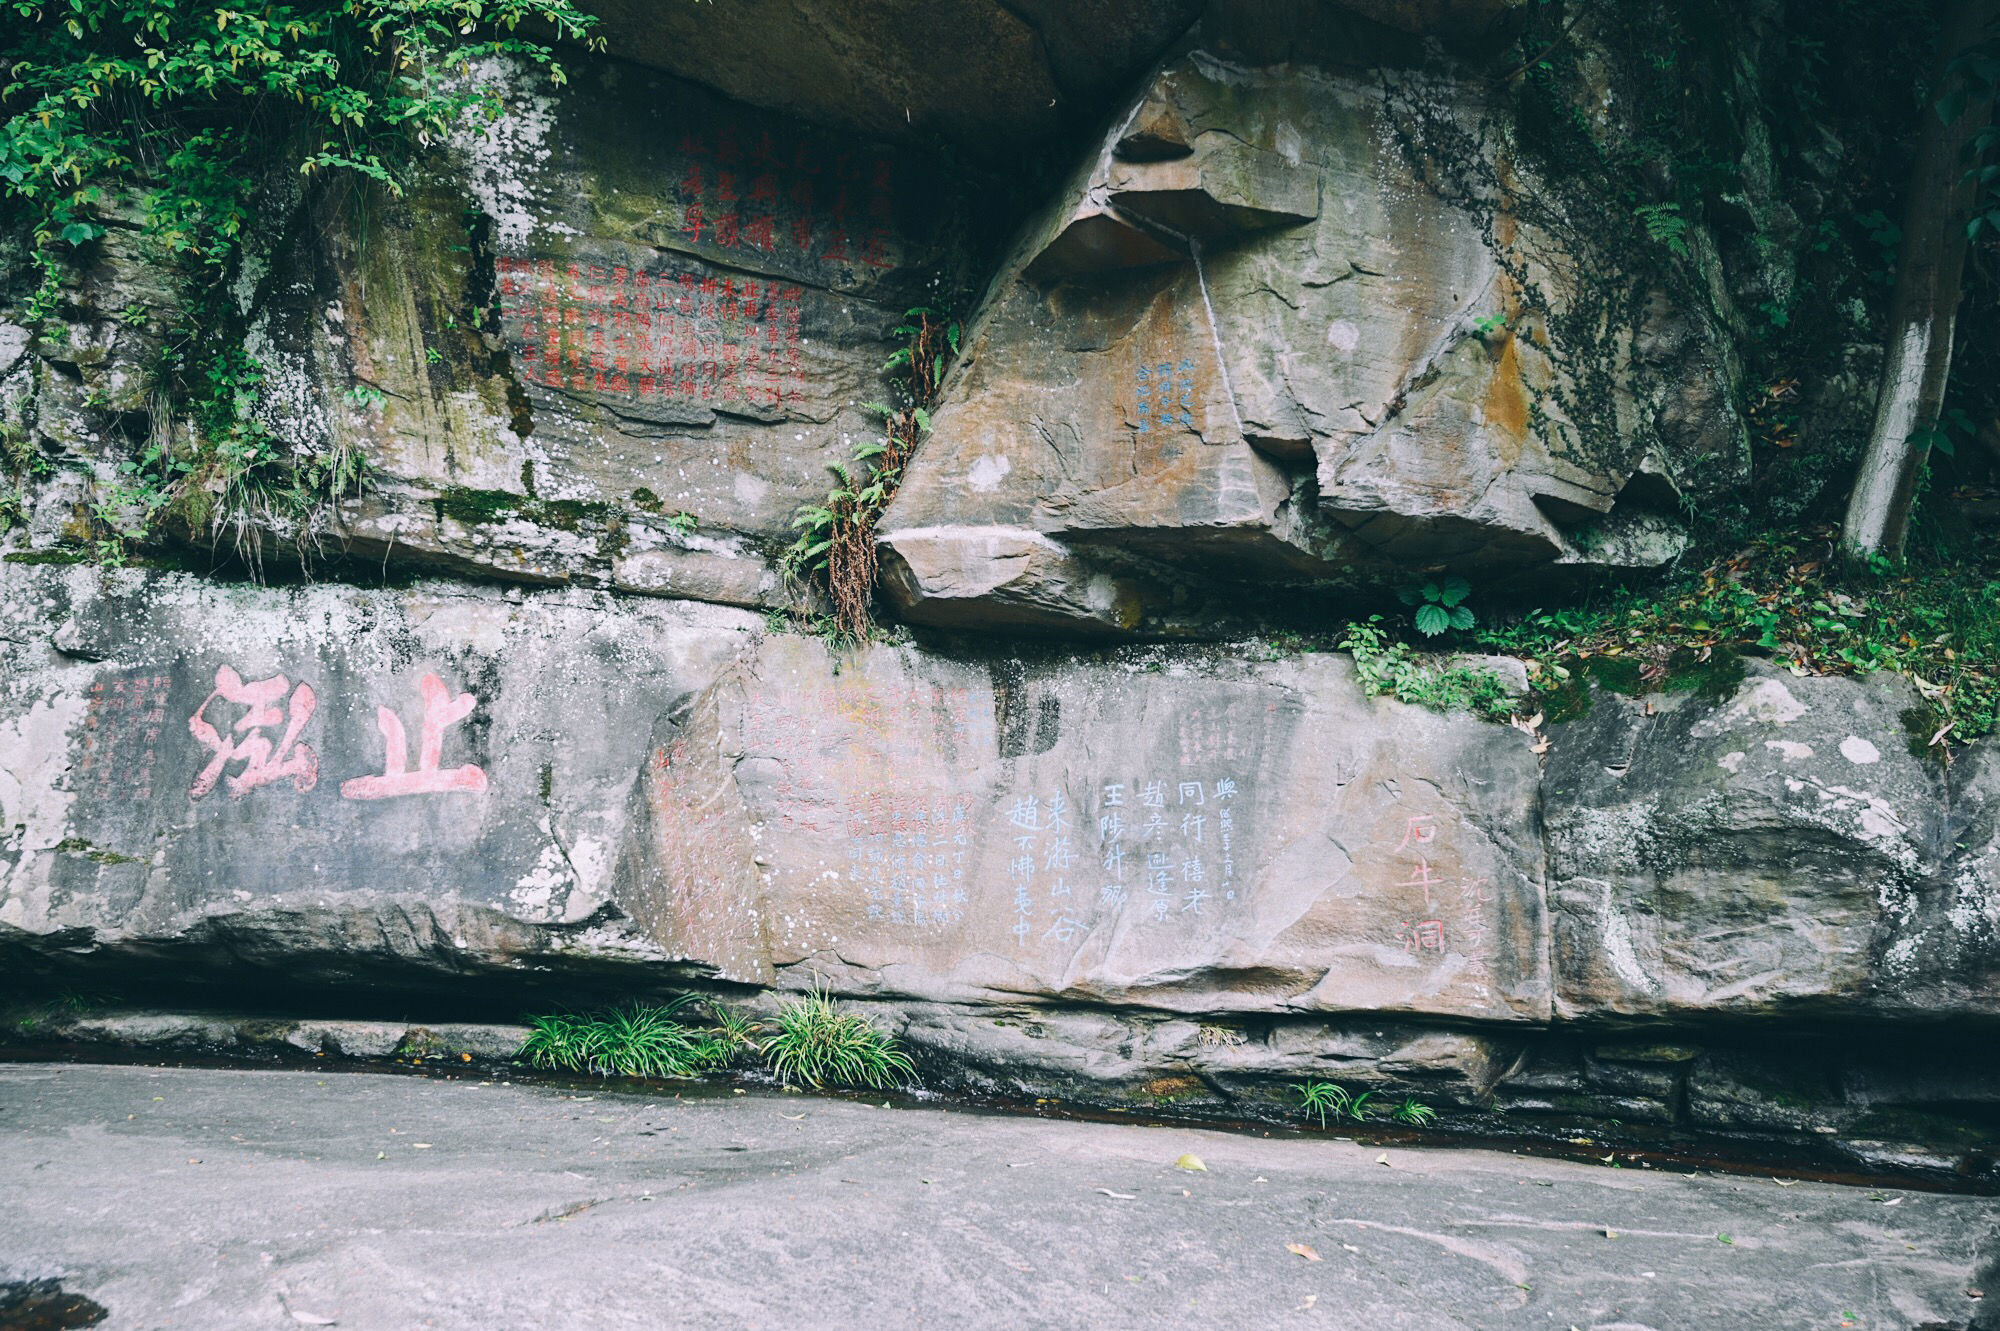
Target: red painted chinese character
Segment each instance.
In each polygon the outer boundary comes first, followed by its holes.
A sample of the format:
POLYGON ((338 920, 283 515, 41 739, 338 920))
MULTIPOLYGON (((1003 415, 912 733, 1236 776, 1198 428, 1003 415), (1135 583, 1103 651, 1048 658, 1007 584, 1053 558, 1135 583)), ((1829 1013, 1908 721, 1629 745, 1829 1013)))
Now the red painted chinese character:
POLYGON ((1432 919, 1418 922, 1414 925, 1407 921, 1399 922, 1396 938, 1403 943, 1405 952, 1412 955, 1428 951, 1445 953, 1444 925, 1441 920, 1432 919))
POLYGON ((1428 844, 1434 841, 1438 834, 1435 817, 1431 815, 1415 815, 1407 818, 1405 835, 1396 849, 1400 850, 1410 846, 1428 844))
POLYGON ((689 202, 684 211, 684 222, 682 231, 697 241, 701 240, 705 227, 702 208, 699 202, 689 202))
POLYGON ((189 787, 190 799, 200 799, 212 790, 229 762, 241 760, 244 767, 225 779, 231 798, 240 798, 253 788, 290 776, 299 792, 312 790, 318 779, 318 758, 313 749, 296 741, 316 709, 315 692, 303 681, 291 690, 285 710, 273 706, 288 693, 289 681, 282 674, 246 684, 234 669, 225 665, 216 670, 214 690, 197 708, 187 724, 192 735, 214 755, 189 787), (206 708, 218 697, 249 710, 229 728, 242 738, 227 737, 205 718, 206 708), (286 727, 276 747, 261 731, 284 721, 286 727))
POLYGON ((475 793, 487 790, 487 776, 479 766, 470 764, 447 770, 439 770, 444 729, 466 718, 476 708, 476 699, 467 692, 452 698, 439 676, 427 672, 418 683, 423 708, 417 769, 408 771, 407 736, 401 720, 391 708, 378 707, 377 724, 385 743, 385 774, 343 781, 340 794, 346 799, 371 800, 412 794, 460 791, 475 793))
POLYGON ((1399 885, 1413 885, 1420 886, 1424 893, 1426 908, 1430 908, 1431 902, 1430 888, 1435 880, 1431 867, 1423 857, 1419 856, 1411 878, 1399 885))

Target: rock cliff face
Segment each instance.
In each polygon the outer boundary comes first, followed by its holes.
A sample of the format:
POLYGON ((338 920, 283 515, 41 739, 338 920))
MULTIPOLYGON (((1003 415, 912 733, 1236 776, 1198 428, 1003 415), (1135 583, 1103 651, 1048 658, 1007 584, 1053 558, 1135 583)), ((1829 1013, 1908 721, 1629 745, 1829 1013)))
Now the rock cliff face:
POLYGON ((1602 1121, 1838 1138, 1873 1160, 1924 1150, 1984 1170, 2000 1079, 1962 1049, 2000 1033, 2000 755, 1988 740, 1943 768, 1911 751, 1902 681, 1801 678, 1756 660, 1696 691, 1609 695, 1539 733, 1368 697, 1345 656, 1279 652, 1246 630, 1259 612, 1429 570, 1471 571, 1485 584, 1663 562, 1682 548, 1681 500, 1741 475, 1724 321, 1640 274, 1606 297, 1597 216, 1520 154, 1479 52, 1518 18, 1514 4, 974 5, 941 30, 934 5, 759 3, 715 13, 609 6, 613 50, 559 93, 495 64, 511 113, 440 148, 410 198, 368 216, 316 195, 290 198, 239 284, 272 423, 301 457, 359 453, 376 479, 319 539, 327 582, 296 578, 269 515, 248 518, 279 586, 202 576, 205 539, 120 570, 78 561, 135 438, 155 428, 152 331, 118 312, 175 300, 174 276, 117 229, 62 309, 66 344, 0 322, 0 413, 52 475, 31 490, 0 581, 0 962, 12 987, 191 992, 221 1006, 329 994, 485 1002, 710 987, 751 1004, 821 983, 898 1029, 934 1084, 1209 1112, 1276 1113, 1301 1076, 1420 1093, 1472 1127, 1602 1121), (879 532, 887 600, 920 632, 838 652, 795 628, 777 561, 797 510, 876 427, 885 332, 907 307, 964 292, 972 316, 929 434, 879 532))
POLYGON ((1943 777, 1897 742, 1905 691, 1884 681, 1801 679, 1756 665, 1717 696, 1599 697, 1586 716, 1554 728, 1546 756, 1521 730, 1364 697, 1345 658, 1199 646, 1012 655, 883 645, 844 655, 739 611, 568 590, 511 594, 441 583, 394 591, 220 587, 185 575, 17 569, 9 583, 0 764, 9 822, 0 939, 10 974, 85 984, 124 972, 240 993, 365 984, 404 993, 519 980, 649 991, 678 984, 831 989, 889 1013, 944 1081, 1003 1091, 1255 1110, 1304 1074, 1418 1088, 1468 1112, 1613 1113, 1628 1121, 1758 1129, 1838 1127, 1861 1139, 1884 1104, 1992 1103, 1991 1070, 1925 1071, 1935 1033, 1990 1039, 2000 988, 2000 799, 1988 744, 1943 777), (1827 1030, 1901 1030, 1890 1045, 1819 1046, 1827 1030), (1731 1053, 1747 1033, 1788 1031, 1782 1058, 1731 1053))

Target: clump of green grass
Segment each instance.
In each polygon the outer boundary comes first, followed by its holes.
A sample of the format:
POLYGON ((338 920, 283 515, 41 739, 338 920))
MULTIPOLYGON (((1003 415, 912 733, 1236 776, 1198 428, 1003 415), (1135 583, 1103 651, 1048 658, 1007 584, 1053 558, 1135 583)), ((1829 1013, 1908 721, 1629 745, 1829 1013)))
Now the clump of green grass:
POLYGON ((757 1051, 759 1044, 756 1033, 761 1027, 754 1019, 722 1008, 711 1006, 709 1010, 713 1023, 713 1032, 716 1038, 721 1041, 733 1052, 741 1050, 757 1051))
POLYGON ((1420 1102, 1413 1097, 1407 1097, 1390 1109, 1389 1116, 1393 1121, 1413 1126, 1426 1126, 1434 1122, 1437 1117, 1436 1111, 1429 1106, 1420 1102))
POLYGON ((1301 1097, 1304 1116, 1309 1120, 1316 1119, 1323 1129, 1330 1119, 1337 1120, 1346 1118, 1352 1099, 1351 1094, 1338 1084, 1310 1079, 1304 1082, 1296 1084, 1294 1088, 1301 1097))
POLYGON ((1353 1093, 1336 1083, 1310 1079, 1293 1086, 1300 1098, 1304 1117, 1324 1128, 1332 1120, 1369 1121, 1380 1107, 1385 1109, 1387 1117, 1396 1122, 1416 1126, 1426 1126, 1436 1120, 1436 1111, 1410 1096, 1391 1107, 1377 1105, 1374 1092, 1353 1093))
POLYGON ((884 1088, 915 1071, 911 1060, 893 1038, 857 1014, 843 1013, 824 990, 817 989, 784 1004, 775 1021, 776 1031, 761 1042, 761 1050, 773 1071, 786 1083, 802 1082, 817 1089, 825 1085, 884 1088))
POLYGON ((718 1014, 718 1024, 712 1028, 695 1027, 675 1018, 695 1000, 685 996, 661 1005, 629 1004, 593 1013, 564 1013, 529 1018, 530 1033, 516 1057, 547 1070, 639 1077, 694 1077, 724 1067, 749 1036, 741 1018, 718 1014))

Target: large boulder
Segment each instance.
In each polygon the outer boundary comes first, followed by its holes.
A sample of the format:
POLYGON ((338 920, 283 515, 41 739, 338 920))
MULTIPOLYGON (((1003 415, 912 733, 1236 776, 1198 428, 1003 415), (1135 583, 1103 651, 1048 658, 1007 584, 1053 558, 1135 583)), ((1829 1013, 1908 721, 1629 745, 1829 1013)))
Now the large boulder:
POLYGON ((1991 1018, 2000 1014, 2000 848, 1996 842, 1992 744, 1978 746, 1953 769, 1940 769, 1908 722, 1918 701, 1908 683, 1886 673, 1861 679, 1803 678, 1756 663, 1734 691, 1717 701, 1673 692, 1637 701, 1601 695, 1587 716, 1556 728, 1545 788, 1558 1010, 1571 1017, 1625 1016, 1678 1019, 1894 1016, 1991 1018))
POLYGON ((1481 86, 1402 71, 1230 63, 1201 46, 1158 69, 1025 233, 987 292, 929 438, 880 528, 889 588, 904 615, 935 625, 1042 624, 1086 632, 1157 631, 1188 619, 1186 584, 1343 586, 1448 566, 1487 580, 1551 565, 1641 566, 1659 563, 1682 548, 1674 474, 1698 457, 1721 454, 1726 472, 1738 434, 1709 330, 1662 297, 1614 307, 1579 250, 1600 220, 1554 216, 1529 165, 1516 160, 1481 86), (1428 153, 1486 153, 1478 170, 1438 167, 1428 153))
POLYGON ((1025 142, 1054 136, 1106 104, 1198 16, 1203 0, 967 0, 944 6, 924 0, 741 0, 725 5, 598 0, 599 32, 615 54, 718 89, 734 99, 880 138, 946 138, 979 152, 1012 152, 1025 142))

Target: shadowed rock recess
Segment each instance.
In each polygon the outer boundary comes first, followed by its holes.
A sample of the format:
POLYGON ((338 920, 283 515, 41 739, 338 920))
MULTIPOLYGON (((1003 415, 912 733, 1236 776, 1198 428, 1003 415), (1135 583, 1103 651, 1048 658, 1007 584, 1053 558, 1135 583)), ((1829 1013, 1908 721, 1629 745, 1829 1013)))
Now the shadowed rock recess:
MULTIPOLYGON (((606 55, 575 54, 562 89, 496 61, 470 74, 503 89, 510 114, 430 150, 410 194, 368 217, 308 192, 260 227, 238 289, 275 433, 304 458, 357 449, 374 477, 318 542, 331 582, 289 577, 282 529, 261 532, 277 585, 211 576, 207 537, 125 569, 80 560, 89 507, 157 411, 152 334, 117 311, 172 302, 176 285, 115 230, 60 308, 67 344, 27 336, 21 281, 0 293, 0 412, 53 468, 28 496, 0 578, 0 982, 30 1003, 61 993, 215 1012, 508 1021, 561 1003, 704 989, 756 1010, 820 984, 901 1036, 928 1086, 1221 1116, 1293 1115, 1303 1078, 1419 1098, 1482 1133, 1716 1134, 1994 1180, 1999 1107, 2000 969, 2000 750, 1987 739, 1939 767, 1903 718, 1920 700, 1900 677, 1802 678, 1759 661, 1707 690, 1595 701, 1541 734, 1367 696, 1345 655, 1280 656, 1243 639, 1256 615, 1451 571, 1489 586, 1668 563, 1686 546, 1685 502, 1742 481, 1748 448, 1726 386, 1735 354, 1711 307, 1640 279, 1605 301, 1594 228, 1522 155, 1481 60, 1520 19, 1515 2, 973 5, 764 3, 661 9, 605 4, 606 55), (924 440, 878 530, 885 612, 923 630, 837 651, 793 628, 780 560, 796 511, 878 426, 887 331, 920 302, 962 310, 965 334, 924 440)), ((230 1044, 221 1019, 161 1024, 159 1040, 230 1044)))

